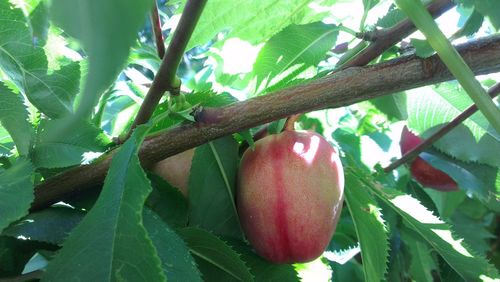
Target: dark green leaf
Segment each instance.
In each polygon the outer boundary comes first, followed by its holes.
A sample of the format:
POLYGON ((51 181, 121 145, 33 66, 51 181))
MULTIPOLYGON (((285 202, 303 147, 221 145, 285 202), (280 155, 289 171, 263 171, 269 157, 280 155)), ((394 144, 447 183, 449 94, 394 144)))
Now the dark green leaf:
POLYGON ((122 1, 118 0, 104 1, 93 0, 89 1, 75 0, 53 0, 50 9, 52 19, 70 35, 80 40, 88 56, 88 72, 78 108, 79 118, 86 117, 90 115, 100 96, 116 77, 126 62, 130 47, 134 44, 139 29, 145 20, 146 13, 152 6, 152 0, 135 1, 131 0, 122 1))
POLYGON ((0 173, 0 232, 11 223, 26 215, 34 198, 33 190, 34 188, 32 180, 33 168, 31 163, 27 160, 23 159, 19 159, 12 167, 0 173))
POLYGON ((453 223, 454 228, 456 229, 456 233, 465 239, 475 251, 482 255, 486 255, 490 249, 489 240, 494 239, 496 236, 490 233, 487 228, 490 223, 485 220, 480 221, 476 219, 471 218, 464 214, 459 211, 457 211, 451 219, 453 223))
POLYGON ((241 241, 233 240, 229 241, 230 246, 240 254, 242 259, 249 268, 251 273, 254 277, 254 281, 286 281, 288 282, 299 281, 299 278, 293 266, 288 264, 274 264, 265 260, 259 256, 254 252, 250 246, 241 241))
POLYGON ((188 217, 188 203, 186 199, 178 189, 173 187, 159 176, 152 174, 148 174, 153 190, 146 201, 146 205, 158 215, 165 222, 170 226, 175 227, 184 227, 187 225, 188 217))
POLYGON ((161 267, 161 261, 142 224, 141 212, 145 201, 151 190, 149 182, 141 167, 137 154, 148 128, 144 126, 136 127, 133 134, 114 156, 100 196, 94 206, 83 220, 73 231, 64 243, 58 255, 50 262, 42 281, 73 281, 82 277, 90 281, 113 281, 125 279, 133 281, 167 281, 161 267))
POLYGON ((384 223, 379 206, 368 192, 363 182, 358 179, 358 176, 352 173, 347 169, 345 175, 346 182, 345 187, 346 202, 353 220, 360 243, 361 251, 361 255, 363 259, 363 267, 366 281, 379 281, 383 279, 387 270, 389 246, 388 245, 388 232, 384 223))
MULTIPOLYGON (((254 73, 257 78, 256 86, 260 86, 262 82, 266 82, 266 86, 272 84, 276 84, 271 82, 275 77, 296 67, 302 70, 302 71, 311 66, 317 66, 319 62, 325 59, 326 54, 335 44, 338 33, 338 28, 334 25, 328 25, 320 22, 303 25, 292 25, 284 29, 269 40, 261 50, 256 60, 254 67, 254 73)), ((289 77, 290 80, 296 77, 289 77)))
POLYGON ((0 81, 0 123, 9 133, 16 145, 16 147, 20 155, 26 156, 29 152, 33 135, 33 129, 29 121, 29 114, 27 109, 22 100, 22 96, 14 93, 3 84, 0 81))
POLYGON ((34 163, 37 167, 50 168, 58 168, 76 165, 89 161, 92 157, 92 153, 101 153, 105 151, 111 142, 106 135, 99 129, 87 122, 82 121, 75 125, 76 127, 70 129, 68 134, 61 135, 57 133, 61 125, 65 123, 65 120, 42 120, 38 130, 37 139, 33 153, 33 159, 34 163))
POLYGON ((500 29, 500 1, 496 0, 475 0, 475 6, 476 10, 488 18, 492 24, 497 30, 500 29))
POLYGON ((74 228, 78 225, 85 215, 85 213, 81 211, 65 207, 51 207, 41 211, 31 213, 18 222, 8 227, 2 234, 16 238, 21 236, 30 240, 38 241, 57 245, 61 245, 62 243, 74 228))
POLYGON ((217 273, 221 271, 237 280, 244 281, 253 281, 253 277, 248 268, 237 253, 222 240, 208 232, 197 228, 185 228, 178 230, 178 234, 184 239, 190 249, 192 254, 194 255, 203 274, 205 281, 215 281, 210 279, 211 278, 218 280, 213 272, 215 268, 217 273))
POLYGON ((437 266, 431 254, 431 249, 427 243, 421 239, 418 235, 413 233, 413 231, 406 228, 403 228, 401 234, 402 238, 409 250, 409 253, 411 257, 411 261, 409 271, 412 277, 416 281, 430 282, 434 281, 431 273, 433 270, 437 270, 437 266))
POLYGON ((480 13, 475 10, 474 10, 470 16, 469 16, 464 24, 453 36, 453 38, 459 38, 463 36, 467 36, 465 37, 471 36, 477 32, 481 27, 483 23, 484 17, 480 13))
POLYGON ((237 173, 238 157, 238 149, 237 142, 230 136, 212 141, 197 148, 193 158, 189 181, 189 225, 202 227, 211 231, 219 235, 223 235, 233 237, 241 237, 241 232, 235 204, 235 189, 237 173))
POLYGON ((30 14, 29 18, 30 18, 31 27, 32 31, 33 41, 37 46, 44 46, 47 40, 48 35, 49 23, 49 18, 48 11, 45 1, 40 1, 34 10, 30 14))
POLYGON ((153 243, 162 262, 162 267, 167 277, 167 281, 194 281, 192 282, 202 281, 200 273, 193 258, 189 252, 188 248, 184 242, 166 223, 161 220, 159 216, 146 207, 143 211, 143 215, 144 225, 153 243))

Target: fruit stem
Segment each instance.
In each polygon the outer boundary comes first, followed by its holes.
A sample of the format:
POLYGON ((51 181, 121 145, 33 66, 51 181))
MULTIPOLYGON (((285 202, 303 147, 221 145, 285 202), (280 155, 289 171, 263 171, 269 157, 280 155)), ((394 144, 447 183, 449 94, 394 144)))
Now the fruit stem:
POLYGON ((287 118, 283 131, 295 131, 295 123, 301 115, 302 114, 295 114, 297 115, 292 115, 287 118))

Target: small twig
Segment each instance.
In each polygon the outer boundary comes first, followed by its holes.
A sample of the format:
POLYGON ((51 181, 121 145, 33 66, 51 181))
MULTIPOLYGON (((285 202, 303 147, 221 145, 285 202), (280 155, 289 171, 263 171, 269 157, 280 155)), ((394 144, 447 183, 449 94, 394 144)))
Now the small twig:
POLYGON ((127 136, 129 136, 134 128, 138 125, 148 122, 160 100, 164 92, 170 91, 178 94, 178 87, 176 87, 176 73, 190 38, 200 17, 207 0, 188 0, 186 4, 180 20, 157 73, 149 90, 142 104, 131 128, 127 136))
POLYGON ((150 19, 155 39, 158 55, 161 59, 164 57, 165 53, 164 37, 163 37, 161 25, 161 20, 159 16, 158 9, 157 1, 155 0, 154 0, 154 4, 152 10, 151 9, 150 19))
POLYGON ((4 278, 0 278, 0 282, 21 282, 33 280, 38 280, 42 278, 43 272, 42 270, 37 270, 32 272, 31 272, 19 275, 19 276, 4 278))
MULTIPOLYGON (((477 110, 477 106, 474 104, 468 108, 447 124, 434 133, 434 134, 415 147, 411 150, 406 153, 399 159, 394 162, 385 168, 384 167, 384 172, 388 173, 389 172, 406 163, 410 162, 422 152, 428 148, 443 136, 449 132, 468 118, 474 114, 477 110)), ((497 96, 500 92, 500 83, 497 83, 488 90, 488 94, 493 98, 497 96)))
MULTIPOLYGON (((368 40, 373 42, 352 59, 343 65, 342 64, 342 69, 355 66, 363 66, 369 63, 385 51, 395 44, 416 31, 416 28, 410 19, 406 19, 390 28, 381 30, 375 30, 372 34, 368 33, 356 35, 367 39, 368 40)), ((429 4, 427 8, 430 14, 435 18, 439 16, 456 5, 450 0, 436 0, 429 4)))

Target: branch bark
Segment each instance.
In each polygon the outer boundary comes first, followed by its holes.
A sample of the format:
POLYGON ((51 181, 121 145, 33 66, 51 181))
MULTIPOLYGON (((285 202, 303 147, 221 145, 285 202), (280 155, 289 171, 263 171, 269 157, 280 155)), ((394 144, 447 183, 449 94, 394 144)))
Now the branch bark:
MULTIPOLYGON (((366 65, 392 46, 411 34, 416 31, 416 28, 410 19, 407 18, 391 28, 376 31, 372 34, 362 35, 367 37, 366 39, 373 41, 370 45, 363 50, 352 59, 342 66, 342 69, 355 66, 362 66, 366 65)), ((436 18, 456 5, 450 0, 437 0, 427 5, 427 9, 433 18, 436 18)))
MULTIPOLYGON (((446 67, 436 55, 426 59, 409 56, 370 66, 349 68, 311 82, 307 84, 285 89, 220 108, 206 108, 201 110, 197 116, 198 123, 183 124, 159 135, 146 139, 138 155, 144 167, 148 167, 157 161, 223 136, 295 114, 322 109, 346 106, 362 101, 417 87, 441 82, 453 79, 446 67)), ((70 195, 101 186, 106 175, 114 150, 108 156, 96 163, 75 168, 47 180, 35 188, 35 200, 32 206, 32 210, 44 208, 70 195)), ((480 39, 458 46, 457 49, 476 75, 500 71, 500 35, 480 39)))
POLYGON ((155 0, 154 0, 154 4, 152 10, 151 9, 150 19, 157 49, 157 52, 160 59, 164 58, 165 52, 164 38, 163 36, 161 26, 161 20, 159 16, 157 1, 155 0))

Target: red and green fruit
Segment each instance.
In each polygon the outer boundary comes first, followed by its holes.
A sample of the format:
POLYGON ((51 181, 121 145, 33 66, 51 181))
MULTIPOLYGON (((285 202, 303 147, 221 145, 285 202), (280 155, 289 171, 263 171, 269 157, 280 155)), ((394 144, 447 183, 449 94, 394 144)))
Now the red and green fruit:
MULTIPOLYGON (((420 157, 416 157, 414 161, 411 163, 410 168, 412 175, 415 179, 424 186, 437 190, 446 192, 451 191, 457 191, 458 189, 457 183, 449 176, 444 172, 430 165, 430 164, 420 157)), ((400 144, 402 154, 404 154, 423 142, 419 137, 414 134, 405 126, 403 129, 400 144)))
POLYGON ((237 197, 237 207, 243 229, 249 241, 259 255, 274 263, 291 263, 311 261, 320 256, 330 242, 342 209, 344 182, 343 168, 337 153, 334 149, 322 136, 312 132, 302 132, 286 130, 280 134, 267 136, 256 142, 254 150, 249 149, 244 153, 239 171, 237 197))
POLYGON ((192 161, 194 154, 194 149, 190 149, 183 152, 165 159, 157 163, 153 166, 152 171, 156 174, 160 176, 166 181, 173 186, 178 188, 186 197, 188 194, 188 182, 192 161))

